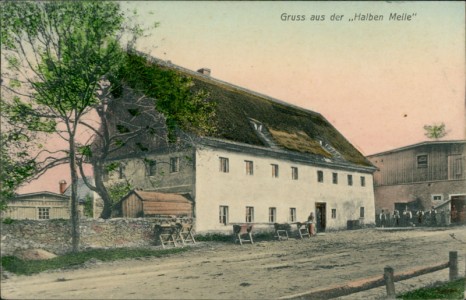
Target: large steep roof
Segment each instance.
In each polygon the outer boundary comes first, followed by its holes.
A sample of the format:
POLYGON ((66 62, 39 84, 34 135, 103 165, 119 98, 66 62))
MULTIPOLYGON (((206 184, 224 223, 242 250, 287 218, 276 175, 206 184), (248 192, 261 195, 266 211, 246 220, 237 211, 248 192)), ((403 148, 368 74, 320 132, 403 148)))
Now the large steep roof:
POLYGON ((372 166, 370 162, 337 130, 320 114, 273 98, 211 77, 211 76, 192 71, 154 58, 148 58, 155 66, 174 70, 182 75, 191 77, 194 83, 193 90, 206 90, 209 94, 209 101, 216 101, 217 132, 211 136, 232 141, 259 146, 274 146, 295 152, 312 154, 347 162, 362 166, 372 166), (254 127, 254 123, 262 125, 262 133, 254 127))
POLYGON ((216 102, 216 132, 208 135, 208 137, 257 146, 272 148, 328 159, 342 163, 366 167, 373 167, 371 163, 337 130, 320 114, 273 98, 214 78, 210 76, 195 72, 155 58, 149 57, 141 53, 137 53, 148 61, 147 67, 172 70, 183 76, 191 77, 193 83, 192 90, 202 90, 208 93, 209 101, 216 102))

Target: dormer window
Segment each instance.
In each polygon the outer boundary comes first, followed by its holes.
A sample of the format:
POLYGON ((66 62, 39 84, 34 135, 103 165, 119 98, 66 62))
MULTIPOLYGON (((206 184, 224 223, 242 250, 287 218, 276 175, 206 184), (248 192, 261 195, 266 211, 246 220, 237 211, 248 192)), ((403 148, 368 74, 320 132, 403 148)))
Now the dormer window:
POLYGON ((259 132, 262 132, 263 126, 263 124, 261 122, 251 119, 250 120, 255 130, 259 132))

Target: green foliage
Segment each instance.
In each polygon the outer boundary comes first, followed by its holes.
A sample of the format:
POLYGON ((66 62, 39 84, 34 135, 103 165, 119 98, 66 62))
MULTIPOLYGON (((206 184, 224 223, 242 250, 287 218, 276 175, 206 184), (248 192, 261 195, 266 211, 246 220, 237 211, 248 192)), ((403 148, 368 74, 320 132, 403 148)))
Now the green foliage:
POLYGON ((178 248, 158 250, 144 249, 132 249, 124 248, 104 250, 104 249, 89 250, 76 253, 69 254, 46 260, 35 260, 25 261, 13 256, 5 256, 1 258, 1 264, 3 269, 19 275, 31 275, 48 270, 65 268, 73 268, 81 265, 92 259, 96 259, 102 261, 112 261, 129 258, 152 257, 161 257, 184 252, 189 250, 189 248, 185 247, 183 248, 178 248))
MULTIPOLYGON (((236 239, 235 238, 232 234, 210 233, 206 233, 208 234, 197 234, 196 237, 197 242, 198 241, 213 242, 232 242, 236 239)), ((274 232, 265 231, 263 232, 258 232, 253 234, 253 237, 254 241, 265 241, 276 240, 274 232)))
POLYGON ((3 219, 2 223, 5 224, 10 224, 14 223, 15 220, 9 217, 7 217, 3 219))
POLYGON ((156 108, 163 113, 166 119, 166 124, 169 130, 169 140, 174 142, 176 129, 180 129, 202 135, 212 133, 216 131, 215 121, 215 102, 207 100, 208 95, 204 90, 194 91, 192 89, 193 83, 191 78, 179 74, 173 70, 165 69, 150 63, 143 57, 130 53, 126 57, 125 63, 119 74, 120 78, 135 90, 142 92, 147 96, 155 99, 156 108))
POLYGON ((108 192, 114 204, 131 191, 133 188, 130 183, 126 182, 118 182, 120 183, 115 183, 107 187, 108 192))
POLYGON ((87 194, 84 200, 84 215, 87 217, 93 217, 93 200, 91 196, 91 195, 87 194))
POLYGON ((28 44, 34 52, 37 64, 32 64, 32 59, 28 59, 29 67, 38 76, 29 82, 34 93, 33 98, 35 103, 53 109, 53 113, 63 117, 67 112, 75 110, 80 112, 97 103, 95 90, 103 76, 113 71, 121 60, 122 54, 118 42, 115 38, 116 33, 122 30, 123 15, 120 11, 119 4, 114 2, 74 1, 32 2, 15 2, 9 1, 2 4, 2 35, 3 41, 2 48, 10 51, 8 62, 10 68, 15 69, 21 68, 19 61, 22 56, 27 57, 24 51, 24 43, 28 44))
POLYGON ((419 289, 409 292, 397 297, 403 299, 457 299, 459 300, 464 299, 465 285, 465 279, 463 278, 437 286, 423 288, 419 289))
POLYGON ((426 125, 423 127, 426 132, 425 133, 426 136, 430 139, 434 139, 436 140, 441 138, 447 135, 447 131, 446 130, 445 125, 443 122, 440 124, 426 125))
POLYGON ((1 163, 0 172, 0 211, 7 209, 7 201, 14 196, 15 190, 23 183, 32 177, 36 172, 36 163, 29 155, 27 151, 27 145, 28 139, 18 131, 13 130, 6 133, 2 133, 0 139, 0 159, 1 163))

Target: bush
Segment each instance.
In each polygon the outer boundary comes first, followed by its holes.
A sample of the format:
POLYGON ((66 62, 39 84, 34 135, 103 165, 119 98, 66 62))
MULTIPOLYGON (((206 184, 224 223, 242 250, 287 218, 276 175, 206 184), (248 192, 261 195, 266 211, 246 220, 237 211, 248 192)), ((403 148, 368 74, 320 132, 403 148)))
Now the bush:
POLYGON ((4 224, 12 224, 15 220, 9 217, 6 217, 3 221, 4 224))
POLYGON ((423 288, 412 291, 396 297, 398 298, 407 299, 464 299, 465 285, 465 280, 464 278, 436 286, 423 288))

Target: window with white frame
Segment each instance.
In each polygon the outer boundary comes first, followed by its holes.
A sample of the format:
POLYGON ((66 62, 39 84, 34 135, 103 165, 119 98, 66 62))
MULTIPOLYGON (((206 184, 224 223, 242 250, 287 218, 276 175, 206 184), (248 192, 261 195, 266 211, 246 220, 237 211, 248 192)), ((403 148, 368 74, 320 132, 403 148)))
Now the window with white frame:
POLYGON ((46 207, 39 207, 38 210, 38 219, 50 219, 50 208, 46 207))
POLYGON ((290 208, 290 213, 289 218, 290 222, 296 222, 297 218, 296 217, 296 208, 290 208))
POLYGON ((254 222, 254 207, 251 207, 247 206, 246 209, 246 221, 247 223, 251 223, 254 222))
POLYGON ((360 179, 360 183, 362 187, 365 187, 366 185, 366 181, 364 176, 361 176, 360 179))
POLYGON ((270 207, 269 210, 269 223, 275 223, 276 221, 276 208, 274 207, 270 207))
POLYGON ((441 194, 434 194, 430 197, 432 197, 432 201, 443 201, 443 195, 441 194))
POLYGON ((334 184, 338 184, 338 173, 332 173, 332 183, 334 184))
POLYGON ((179 172, 180 168, 180 163, 179 165, 180 160, 179 157, 174 157, 170 158, 170 172, 172 173, 179 172))
POLYGON ((332 219, 336 219, 336 209, 332 209, 331 212, 331 217, 332 219))
POLYGON ((272 177, 274 178, 278 178, 279 176, 279 166, 276 164, 271 164, 272 170, 272 177))
POLYGON ((254 172, 253 161, 245 161, 245 167, 246 175, 253 175, 254 172))
POLYGON ((219 223, 222 224, 227 225, 229 222, 229 207, 227 206, 220 206, 219 209, 219 223))
POLYGON ((324 176, 323 171, 319 170, 317 172, 317 181, 321 183, 323 183, 324 179, 324 176))
POLYGON ((298 180, 298 168, 296 167, 291 167, 292 179, 293 180, 298 180))
POLYGON ((347 175, 347 181, 349 186, 352 186, 353 184, 353 176, 351 175, 347 175))
POLYGON ((219 157, 219 168, 220 172, 227 173, 229 172, 229 159, 224 157, 219 157))

